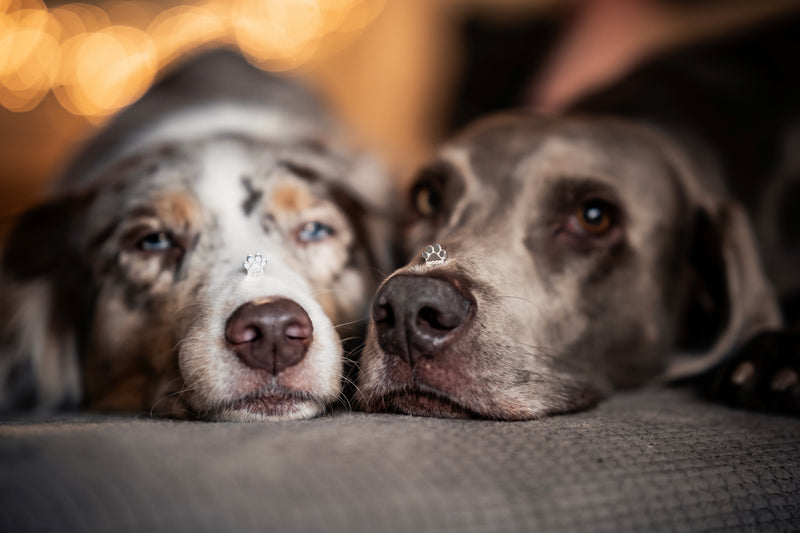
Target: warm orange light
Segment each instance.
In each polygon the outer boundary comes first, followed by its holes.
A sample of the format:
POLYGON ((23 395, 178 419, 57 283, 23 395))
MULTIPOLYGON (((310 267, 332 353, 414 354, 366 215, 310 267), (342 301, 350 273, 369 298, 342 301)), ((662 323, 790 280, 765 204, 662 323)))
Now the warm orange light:
POLYGON ((276 70, 290 68, 307 59, 308 49, 316 44, 315 39, 319 36, 322 25, 322 14, 318 2, 314 0, 241 0, 235 3, 233 13, 233 27, 240 49, 255 62, 266 67, 272 65, 276 70))
POLYGON ((0 27, 3 31, 0 35, 0 76, 6 76, 18 70, 29 58, 38 40, 46 30, 49 17, 47 11, 24 9, 3 16, 0 20, 0 27))
POLYGON ((61 68, 54 91, 60 103, 72 113, 101 116, 113 112, 139 97, 152 84, 156 71, 156 53, 149 36, 140 30, 125 26, 111 26, 98 32, 79 34, 64 43, 61 68))
POLYGON ((141 0, 113 0, 99 5, 70 3, 48 10, 40 0, 0 0, 0 105, 14 111, 26 111, 36 106, 49 91, 53 91, 60 104, 70 112, 97 121, 134 101, 151 85, 159 70, 184 53, 208 45, 235 45, 257 66, 271 70, 292 69, 340 48, 377 16, 385 0, 211 0, 176 5, 164 11, 157 2, 141 0))
POLYGON ((180 5, 164 11, 153 20, 146 31, 151 35, 159 57, 159 67, 165 66, 184 53, 203 46, 223 43, 234 44, 230 22, 230 7, 217 3, 210 3, 200 6, 180 5))
POLYGON ((14 111, 27 111, 36 106, 44 97, 51 86, 51 74, 58 63, 60 26, 46 11, 25 9, 0 17, 0 59, 0 83, 3 87, 0 91, 0 104, 14 111))

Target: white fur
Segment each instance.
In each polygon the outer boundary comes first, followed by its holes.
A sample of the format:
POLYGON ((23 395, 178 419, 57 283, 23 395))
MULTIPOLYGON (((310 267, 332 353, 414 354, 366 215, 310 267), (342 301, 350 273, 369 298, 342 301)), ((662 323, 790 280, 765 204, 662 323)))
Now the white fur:
POLYGON ((227 102, 221 102, 199 108, 173 114, 161 121, 156 121, 149 127, 142 130, 125 150, 125 154, 136 152, 146 145, 175 140, 183 142, 210 138, 220 133, 231 132, 255 138, 266 139, 286 139, 297 138, 318 130, 319 125, 309 120, 304 120, 286 114, 277 109, 249 106, 227 102))
MULTIPOLYGON (((210 274, 210 283, 203 296, 206 312, 201 320, 191 326, 180 354, 180 364, 188 388, 203 392, 196 396, 200 409, 213 409, 270 387, 309 392, 317 400, 301 404, 293 413, 276 418, 301 418, 321 414, 322 404, 334 400, 339 391, 342 368, 342 349, 337 335, 330 320, 313 297, 311 287, 287 263, 285 244, 264 234, 257 213, 247 217, 242 210, 243 189, 239 181, 241 176, 258 171, 245 149, 234 141, 208 142, 202 151, 203 171, 198 190, 202 204, 209 207, 219 228, 220 246, 214 250, 215 262, 204 266, 210 274), (271 383, 264 383, 261 376, 239 360, 225 343, 225 326, 232 313, 245 303, 285 298, 296 302, 306 311, 313 325, 313 340, 303 361, 271 378, 271 383), (247 276, 241 264, 248 254, 262 252, 267 262, 265 273, 259 276, 247 276)), ((227 419, 263 419, 262 415, 226 409, 217 416, 227 419)))

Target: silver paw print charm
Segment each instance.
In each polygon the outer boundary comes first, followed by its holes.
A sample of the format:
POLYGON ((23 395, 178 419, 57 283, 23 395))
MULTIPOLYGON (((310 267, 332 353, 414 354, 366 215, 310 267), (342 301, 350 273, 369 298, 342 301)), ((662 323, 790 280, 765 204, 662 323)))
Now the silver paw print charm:
POLYGON ((427 245, 425 249, 422 253, 422 256, 425 261, 426 266, 442 265, 445 262, 447 254, 440 244, 436 244, 434 245, 427 245))
POLYGON ((248 255, 245 262, 243 262, 243 267, 245 271, 247 276, 256 276, 261 274, 264 272, 267 262, 263 257, 261 253, 258 253, 254 255, 248 255))

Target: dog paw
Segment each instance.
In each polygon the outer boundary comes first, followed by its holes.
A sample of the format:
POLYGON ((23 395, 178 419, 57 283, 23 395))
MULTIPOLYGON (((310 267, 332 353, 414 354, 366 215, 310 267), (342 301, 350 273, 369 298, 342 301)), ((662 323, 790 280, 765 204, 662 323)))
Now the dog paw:
POLYGON ((264 272, 267 262, 260 253, 253 255, 248 255, 246 259, 242 264, 246 274, 251 276, 260 274, 264 272))
POLYGON ((434 245, 427 245, 425 249, 426 250, 422 252, 422 256, 425 261, 425 265, 436 265, 443 264, 446 258, 446 252, 439 243, 434 245))
POLYGON ((762 333, 752 339, 729 361, 720 368, 714 378, 712 394, 721 400, 732 405, 800 414, 800 331, 772 331, 762 333))

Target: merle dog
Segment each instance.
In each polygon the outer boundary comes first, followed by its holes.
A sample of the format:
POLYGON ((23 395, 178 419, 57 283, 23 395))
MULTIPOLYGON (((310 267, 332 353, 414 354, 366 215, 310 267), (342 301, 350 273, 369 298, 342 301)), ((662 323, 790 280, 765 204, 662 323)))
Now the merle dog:
POLYGON ((318 415, 341 394, 343 369, 342 326, 361 317, 376 285, 374 271, 381 266, 384 221, 375 214, 375 205, 384 200, 389 182, 374 159, 345 147, 341 133, 309 90, 260 72, 233 53, 218 51, 196 58, 172 74, 104 129, 65 173, 52 200, 21 216, 2 257, 0 327, 0 408, 81 406, 92 409, 152 412, 171 416, 229 420, 298 419, 318 415))

